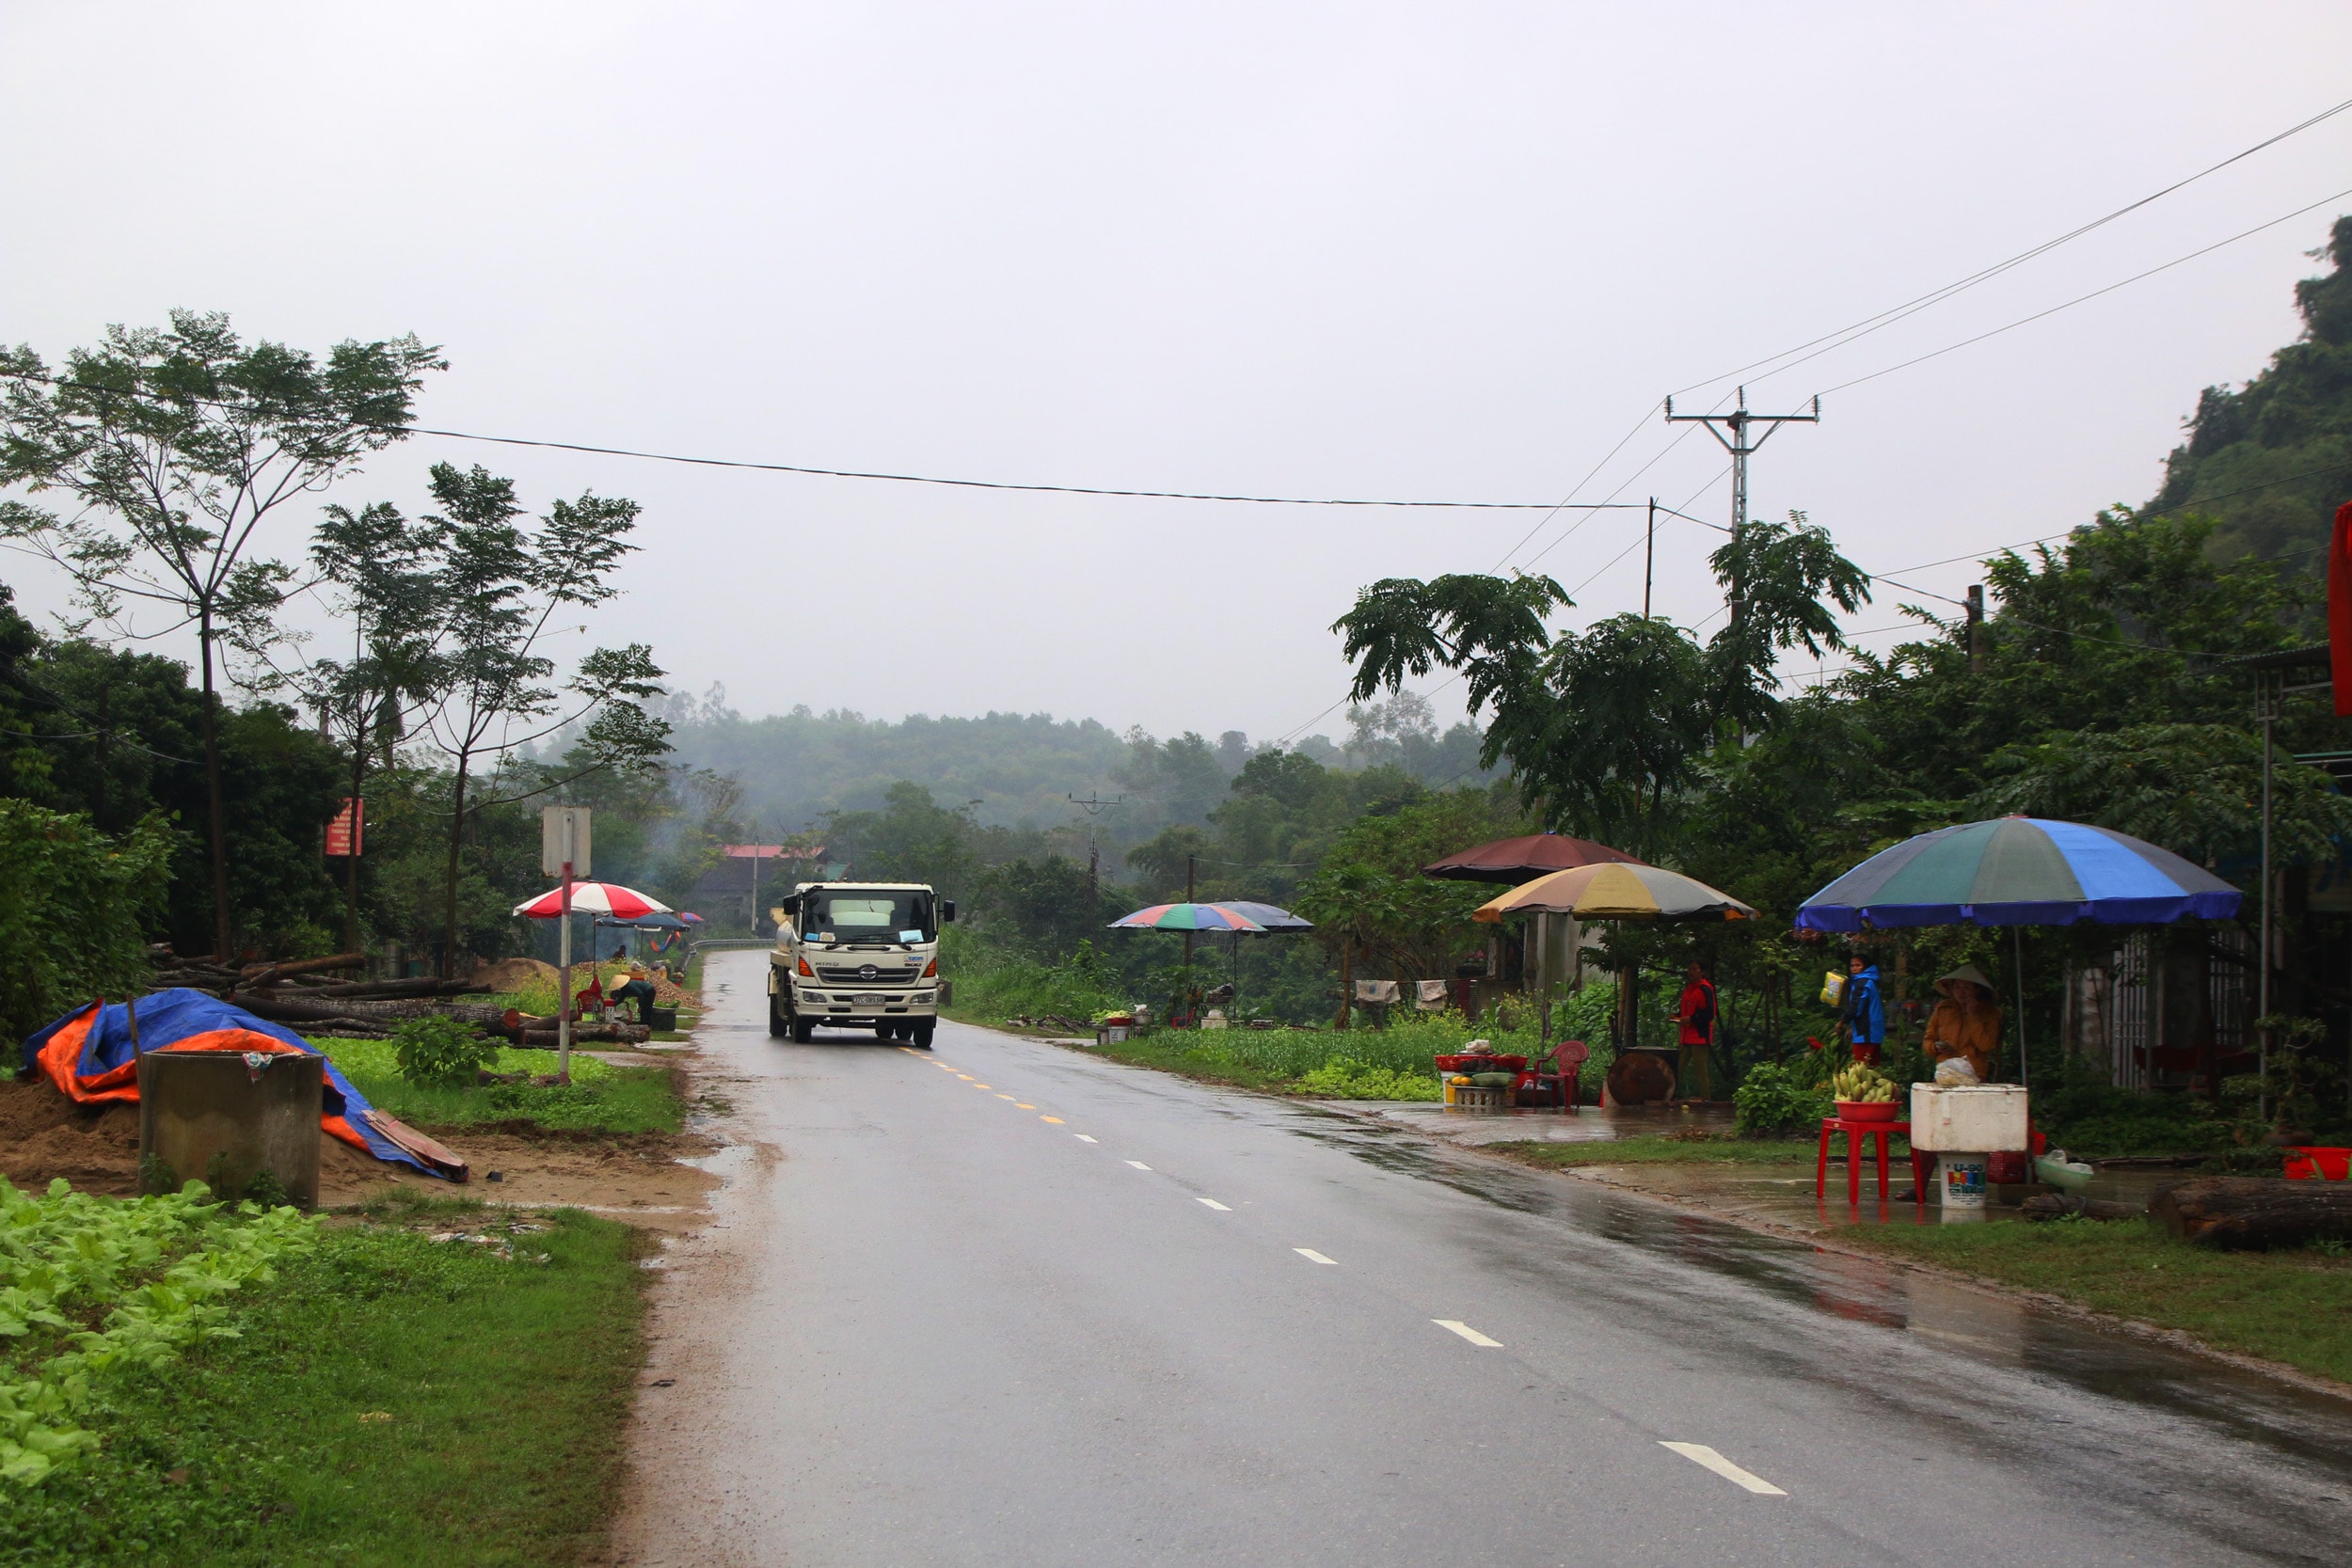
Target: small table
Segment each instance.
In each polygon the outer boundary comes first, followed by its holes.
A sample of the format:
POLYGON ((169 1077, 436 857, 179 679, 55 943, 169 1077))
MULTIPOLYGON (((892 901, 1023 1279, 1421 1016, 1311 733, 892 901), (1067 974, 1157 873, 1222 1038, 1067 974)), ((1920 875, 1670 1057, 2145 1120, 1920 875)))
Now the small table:
MULTIPOLYGON (((1825 1196, 1827 1164, 1832 1135, 1842 1132, 1847 1136, 1849 1206, 1860 1205, 1860 1164, 1870 1135, 1877 1135, 1877 1170, 1879 1197, 1883 1203, 1888 1198, 1889 1135, 1896 1133, 1909 1134, 1911 1124, 1904 1120, 1857 1120, 1833 1116, 1822 1118, 1817 1159, 1817 1200, 1825 1196)), ((1915 1181, 1915 1202, 1925 1204, 1926 1187, 1921 1154, 1915 1148, 1911 1154, 1915 1181)))

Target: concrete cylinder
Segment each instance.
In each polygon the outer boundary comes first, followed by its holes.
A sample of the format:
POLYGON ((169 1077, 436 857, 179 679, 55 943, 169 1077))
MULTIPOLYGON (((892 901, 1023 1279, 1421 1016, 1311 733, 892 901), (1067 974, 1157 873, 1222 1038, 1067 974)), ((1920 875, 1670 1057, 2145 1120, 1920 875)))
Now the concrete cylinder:
POLYGON ((145 1052, 138 1056, 141 1162, 143 1174, 160 1164, 178 1183, 202 1180, 222 1198, 241 1198, 259 1173, 268 1172, 296 1206, 311 1209, 317 1202, 321 1153, 324 1057, 307 1054, 249 1055, 229 1051, 176 1052, 145 1052))

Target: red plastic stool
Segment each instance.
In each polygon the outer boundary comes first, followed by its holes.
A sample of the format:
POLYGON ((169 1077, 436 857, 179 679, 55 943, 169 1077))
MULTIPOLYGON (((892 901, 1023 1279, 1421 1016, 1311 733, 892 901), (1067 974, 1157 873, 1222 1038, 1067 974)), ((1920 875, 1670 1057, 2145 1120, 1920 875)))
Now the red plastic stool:
MULTIPOLYGON (((1849 1205, 1858 1207, 1860 1199, 1860 1167, 1871 1135, 1876 1135, 1878 1192, 1882 1204, 1888 1199, 1889 1135, 1896 1133, 1909 1134, 1910 1125, 1907 1121, 1852 1120, 1834 1116, 1822 1118, 1817 1158, 1817 1201, 1825 1196, 1827 1164, 1832 1135, 1841 1132, 1847 1136, 1849 1205)), ((1920 1153, 1915 1148, 1911 1155, 1915 1182, 1915 1202, 1924 1205, 1926 1186, 1920 1153)))

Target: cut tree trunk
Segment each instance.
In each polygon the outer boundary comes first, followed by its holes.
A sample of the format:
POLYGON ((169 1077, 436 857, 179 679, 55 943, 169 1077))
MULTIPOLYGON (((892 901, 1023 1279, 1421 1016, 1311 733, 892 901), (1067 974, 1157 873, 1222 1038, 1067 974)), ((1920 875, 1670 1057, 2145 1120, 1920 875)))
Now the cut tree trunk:
MULTIPOLYGON (((584 1043, 638 1044, 649 1040, 651 1031, 642 1026, 620 1023, 590 1023, 575 1022, 571 1036, 574 1045, 584 1043)), ((558 1029, 549 1027, 543 1029, 525 1028, 519 1031, 519 1044, 536 1049, 555 1049, 559 1044, 558 1029)))
POLYGON ((2072 1215, 2096 1220, 2122 1220, 2145 1216, 2147 1211, 2141 1206, 2101 1199, 2086 1198, 2072 1194, 2049 1193, 2027 1197, 2020 1206, 2024 1217, 2034 1220, 2049 1219, 2072 1215))
POLYGON ((2150 1213, 2161 1221, 2175 1239, 2221 1249, 2263 1249, 2297 1246, 2321 1238, 2352 1242, 2352 1183, 2225 1177, 2188 1181, 2156 1193, 2150 1205, 2150 1213))

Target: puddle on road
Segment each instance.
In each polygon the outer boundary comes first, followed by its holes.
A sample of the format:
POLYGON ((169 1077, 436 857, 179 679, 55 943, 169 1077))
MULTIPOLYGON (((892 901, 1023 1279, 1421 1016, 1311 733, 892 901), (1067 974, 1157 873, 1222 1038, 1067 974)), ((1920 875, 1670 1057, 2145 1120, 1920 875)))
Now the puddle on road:
POLYGON ((1484 1266, 1654 1331, 1734 1376, 1768 1374, 1832 1386, 1899 1414, 1928 1452, 1952 1443, 2004 1457, 2050 1484, 2062 1475, 2108 1500, 2163 1513, 2218 1545, 2283 1561, 2312 1561, 2314 1543, 2341 1540, 2352 1517, 2352 1404, 2124 1334, 2099 1330, 1974 1288, 1756 1231, 1631 1194, 1462 1155, 1412 1131, 1310 1106, 1277 1112, 1281 1128, 1388 1174, 1443 1187, 1498 1210, 1497 1223, 1463 1233, 1484 1266), (2130 1488, 2114 1497, 2119 1460, 2129 1466, 2130 1488), (1952 1357, 1974 1369, 1955 1379, 1952 1357))

